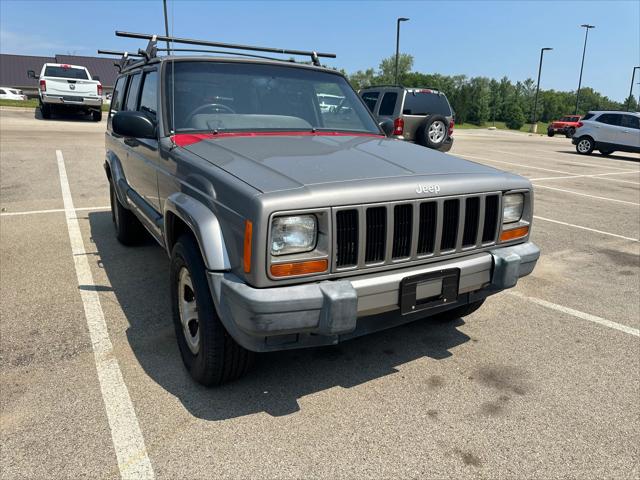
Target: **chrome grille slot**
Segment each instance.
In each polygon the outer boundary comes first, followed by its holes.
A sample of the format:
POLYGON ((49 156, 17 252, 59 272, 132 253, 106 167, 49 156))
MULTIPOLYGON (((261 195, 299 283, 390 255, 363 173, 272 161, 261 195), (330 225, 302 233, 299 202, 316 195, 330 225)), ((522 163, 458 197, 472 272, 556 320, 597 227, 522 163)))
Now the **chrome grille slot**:
POLYGON ((386 247, 387 219, 386 207, 371 207, 366 210, 366 237, 365 262, 368 263, 382 262, 384 260, 386 247))
POLYGON ((336 217, 336 266, 341 267, 354 266, 357 264, 358 250, 358 211, 354 209, 352 210, 345 210, 337 212, 336 217))
POLYGON ((403 204, 394 206, 394 228, 392 257, 394 259, 410 257, 412 229, 412 204, 403 204))
POLYGON ((496 237, 499 214, 499 199, 498 195, 491 195, 486 197, 485 202, 485 208, 484 225, 482 239, 482 243, 494 242, 496 237))
POLYGON ((463 248, 475 245, 477 240, 477 236, 479 223, 479 219, 480 201, 479 197, 470 197, 466 199, 465 217, 464 230, 462 244, 463 248))
POLYGON ((419 231, 417 255, 423 255, 431 254, 434 252, 437 221, 437 202, 427 202, 420 205, 419 222, 419 231))
POLYGON ((459 207, 460 203, 459 199, 453 199, 444 201, 443 208, 443 221, 441 245, 441 250, 451 250, 455 248, 458 231, 459 215, 459 207))

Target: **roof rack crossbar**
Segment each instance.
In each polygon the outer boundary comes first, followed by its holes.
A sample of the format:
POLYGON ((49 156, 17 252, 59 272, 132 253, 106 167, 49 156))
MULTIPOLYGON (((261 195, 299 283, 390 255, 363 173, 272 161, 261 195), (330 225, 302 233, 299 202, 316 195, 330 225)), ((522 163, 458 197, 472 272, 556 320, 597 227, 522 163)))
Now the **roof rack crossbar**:
POLYGON ((280 61, 288 61, 280 58, 270 57, 261 55, 251 54, 236 52, 231 52, 223 50, 196 49, 186 48, 158 48, 157 51, 162 52, 187 52, 210 53, 219 54, 234 55, 255 58, 271 60, 280 61))
POLYGON ((328 58, 336 58, 336 54, 311 51, 294 50, 275 48, 263 47, 207 41, 167 36, 161 36, 149 34, 119 31, 115 31, 116 36, 131 38, 144 39, 152 41, 160 41, 187 44, 229 49, 254 51, 290 55, 306 56, 310 57, 314 65, 320 66, 319 57, 328 58))
POLYGON ((132 60, 134 59, 130 57, 141 58, 145 56, 139 53, 130 53, 126 51, 102 50, 97 51, 98 54, 113 55, 118 55, 122 57, 116 62, 114 62, 114 67, 115 65, 120 73, 121 71, 134 61, 132 60))

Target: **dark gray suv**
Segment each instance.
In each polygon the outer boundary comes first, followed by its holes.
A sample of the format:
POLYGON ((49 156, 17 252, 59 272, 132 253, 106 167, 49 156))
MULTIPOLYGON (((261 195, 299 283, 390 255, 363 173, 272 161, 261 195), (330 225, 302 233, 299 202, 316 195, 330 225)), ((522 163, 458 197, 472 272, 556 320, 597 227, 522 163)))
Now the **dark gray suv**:
POLYGON ((366 105, 378 120, 388 120, 393 121, 393 136, 398 139, 414 142, 424 146, 446 152, 450 150, 453 144, 453 135, 454 124, 453 111, 444 92, 433 89, 421 88, 408 88, 397 86, 373 86, 362 89, 359 93, 366 105))
MULTIPOLYGON (((209 386, 239 377, 249 368, 254 352, 329 345, 363 334, 436 315, 458 318, 479 309, 486 297, 510 287, 534 269, 540 251, 529 239, 533 210, 533 189, 526 178, 388 138, 342 74, 319 65, 317 53, 308 51, 315 65, 263 58, 158 56, 156 42, 188 40, 125 33, 152 40, 138 61, 122 60, 107 124, 105 173, 110 185, 113 219, 117 238, 125 245, 136 245, 147 231, 170 257, 170 295, 177 340, 184 363, 195 380, 209 386)), ((215 43, 189 40, 200 45, 221 47, 215 43)))

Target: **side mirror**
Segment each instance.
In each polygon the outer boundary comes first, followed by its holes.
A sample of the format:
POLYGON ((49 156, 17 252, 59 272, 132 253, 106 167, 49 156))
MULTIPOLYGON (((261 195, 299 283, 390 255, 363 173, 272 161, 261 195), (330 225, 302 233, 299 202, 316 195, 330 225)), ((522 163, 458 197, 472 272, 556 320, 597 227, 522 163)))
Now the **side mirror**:
POLYGON ((100 81, 100 77, 98 76, 92 76, 92 79, 98 81, 100 81))
POLYGON ((386 119, 379 122, 379 126, 385 134, 387 137, 391 137, 393 135, 394 127, 394 122, 390 119, 386 119))
POLYGON ((28 78, 33 79, 38 79, 39 77, 40 76, 36 75, 34 70, 28 70, 27 74, 28 78))
POLYGON ((112 127, 115 134, 130 138, 136 138, 157 139, 156 126, 144 113, 135 111, 120 111, 115 114, 112 119, 112 127))

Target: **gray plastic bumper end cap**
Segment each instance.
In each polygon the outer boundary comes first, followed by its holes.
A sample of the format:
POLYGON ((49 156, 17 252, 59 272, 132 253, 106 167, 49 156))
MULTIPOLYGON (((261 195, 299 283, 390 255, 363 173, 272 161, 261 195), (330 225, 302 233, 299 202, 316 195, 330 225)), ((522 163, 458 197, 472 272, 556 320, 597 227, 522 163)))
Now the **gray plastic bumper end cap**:
POLYGON ((337 281, 335 282, 327 282, 320 285, 320 289, 324 298, 323 306, 320 313, 319 326, 319 334, 332 335, 348 333, 354 330, 356 326, 357 316, 357 293, 349 281, 337 281))

